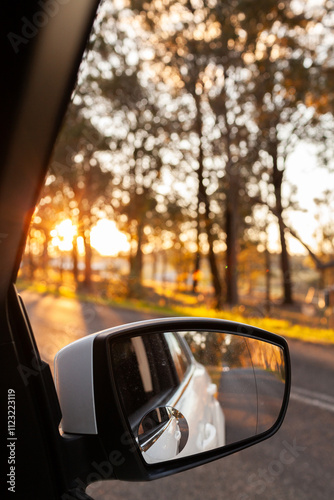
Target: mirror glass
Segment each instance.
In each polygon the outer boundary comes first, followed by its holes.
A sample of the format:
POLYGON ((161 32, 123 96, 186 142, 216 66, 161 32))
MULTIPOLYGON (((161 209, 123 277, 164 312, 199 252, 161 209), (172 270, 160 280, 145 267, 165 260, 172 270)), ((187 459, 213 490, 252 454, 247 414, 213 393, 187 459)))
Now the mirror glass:
POLYGON ((187 456, 237 442, 269 430, 277 420, 282 406, 285 388, 285 366, 283 349, 267 342, 224 332, 182 331, 165 331, 167 332, 120 338, 113 341, 110 348, 113 371, 123 410, 145 461, 151 464, 187 456))

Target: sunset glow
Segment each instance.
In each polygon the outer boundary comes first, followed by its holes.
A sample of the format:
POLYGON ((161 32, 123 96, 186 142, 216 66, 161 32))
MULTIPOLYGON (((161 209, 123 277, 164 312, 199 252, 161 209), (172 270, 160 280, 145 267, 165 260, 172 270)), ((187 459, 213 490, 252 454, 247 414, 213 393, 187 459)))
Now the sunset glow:
POLYGON ((92 247, 98 251, 100 255, 105 256, 115 256, 121 252, 126 252, 130 250, 130 245, 125 234, 118 230, 115 222, 104 219, 100 219, 97 223, 91 230, 91 243, 92 247))
POLYGON ((71 219, 66 219, 56 226, 54 230, 51 231, 52 241, 52 246, 57 247, 62 251, 68 251, 72 250, 73 246, 72 244, 74 236, 77 234, 77 228, 72 223, 71 219))
MULTIPOLYGON (((118 230, 115 222, 105 219, 100 219, 92 229, 90 235, 91 245, 101 256, 115 256, 122 252, 126 252, 130 250, 130 245, 125 234, 118 230)), ((77 236, 78 233, 77 228, 70 219, 66 219, 56 226, 51 232, 53 246, 63 252, 70 251, 73 249, 73 241, 76 236, 77 240, 77 245, 79 255, 84 255, 84 242, 82 236, 77 236)))

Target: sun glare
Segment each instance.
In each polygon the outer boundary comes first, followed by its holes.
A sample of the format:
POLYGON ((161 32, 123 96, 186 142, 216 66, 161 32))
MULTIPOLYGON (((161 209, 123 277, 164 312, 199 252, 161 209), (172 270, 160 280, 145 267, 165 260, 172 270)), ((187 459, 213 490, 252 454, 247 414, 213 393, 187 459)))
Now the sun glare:
MULTIPOLYGON (((125 234, 118 230, 115 222, 104 219, 100 219, 92 229, 90 235, 91 246, 102 256, 115 256, 122 252, 126 252, 130 250, 130 245, 125 234)), ((77 237, 77 244, 78 251, 80 255, 84 255, 84 244, 82 236, 77 236, 77 234, 77 228, 70 219, 66 219, 57 225, 51 232, 53 248, 54 247, 64 252, 73 250, 73 240, 77 237)))
POLYGON ((59 250, 64 251, 70 251, 73 247, 72 243, 74 238, 77 233, 77 228, 72 223, 71 219, 66 219, 56 226, 54 230, 51 231, 52 241, 52 245, 59 248, 59 250))
POLYGON ((125 234, 118 230, 115 222, 104 219, 100 219, 97 223, 91 230, 91 243, 92 247, 96 249, 102 256, 115 256, 121 252, 126 252, 130 249, 130 245, 125 234))

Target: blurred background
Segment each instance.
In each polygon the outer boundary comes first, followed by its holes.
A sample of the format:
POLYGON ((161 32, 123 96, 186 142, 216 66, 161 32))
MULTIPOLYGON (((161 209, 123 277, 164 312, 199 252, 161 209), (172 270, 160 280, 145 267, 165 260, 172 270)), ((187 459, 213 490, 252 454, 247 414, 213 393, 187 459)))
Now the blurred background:
POLYGON ((121 304, 144 306, 168 313, 218 315, 224 310, 224 317, 267 318, 264 327, 272 330, 269 318, 284 318, 291 325, 302 325, 320 329, 333 329, 334 227, 333 160, 334 150, 334 64, 333 1, 313 0, 302 2, 297 0, 175 1, 106 0, 101 6, 80 72, 77 86, 51 162, 44 189, 34 215, 20 272, 19 286, 37 291, 121 304))

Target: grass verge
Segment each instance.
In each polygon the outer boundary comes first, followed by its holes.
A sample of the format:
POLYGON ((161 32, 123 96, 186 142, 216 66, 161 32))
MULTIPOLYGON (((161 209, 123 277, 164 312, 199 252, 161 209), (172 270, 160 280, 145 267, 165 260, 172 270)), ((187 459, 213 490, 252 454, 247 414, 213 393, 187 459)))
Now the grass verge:
POLYGON ((81 301, 121 308, 147 312, 159 316, 185 316, 212 317, 249 324, 272 332, 285 337, 297 339, 308 342, 334 344, 334 329, 325 329, 293 324, 288 320, 266 317, 256 317, 248 318, 241 315, 239 311, 219 311, 201 306, 178 306, 170 307, 167 305, 155 304, 144 300, 132 299, 112 300, 95 295, 77 292, 64 286, 48 285, 37 283, 30 283, 19 280, 17 286, 20 291, 25 290, 42 294, 51 294, 55 296, 64 297, 81 301))

